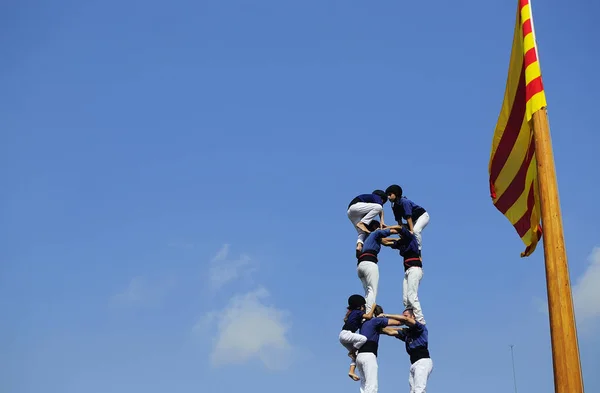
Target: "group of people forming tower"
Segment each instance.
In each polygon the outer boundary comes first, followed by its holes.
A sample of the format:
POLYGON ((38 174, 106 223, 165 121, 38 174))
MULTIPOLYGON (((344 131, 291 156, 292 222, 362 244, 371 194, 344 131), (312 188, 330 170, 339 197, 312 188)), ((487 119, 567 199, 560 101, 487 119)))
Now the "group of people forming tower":
POLYGON ((348 206, 347 215, 358 233, 356 246, 357 272, 364 289, 365 295, 354 294, 348 298, 348 310, 344 319, 344 325, 339 335, 340 342, 349 351, 348 355, 352 360, 348 376, 354 380, 361 382, 360 393, 378 393, 378 368, 377 357, 380 335, 383 334, 403 341, 411 363, 409 378, 410 393, 425 393, 427 381, 433 368, 428 348, 428 332, 423 312, 418 296, 418 288, 423 275, 422 244, 422 233, 429 221, 429 215, 426 210, 404 196, 402 188, 398 185, 391 185, 385 190, 376 190, 369 194, 362 194, 353 199, 348 206), (404 262, 403 297, 404 312, 399 315, 384 313, 383 308, 376 303, 379 277, 378 256, 382 245, 398 251, 404 262), (397 225, 388 226, 384 222, 384 206, 389 199, 397 225))

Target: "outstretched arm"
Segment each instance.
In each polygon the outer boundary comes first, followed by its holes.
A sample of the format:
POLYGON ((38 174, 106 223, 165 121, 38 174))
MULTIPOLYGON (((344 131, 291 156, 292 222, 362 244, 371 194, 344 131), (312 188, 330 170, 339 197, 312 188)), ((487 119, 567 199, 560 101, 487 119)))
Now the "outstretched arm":
POLYGON ((411 327, 415 325, 417 323, 416 322, 413 318, 402 315, 388 314, 383 314, 382 317, 398 321, 406 325, 411 327))
POLYGON ((398 336, 399 334, 399 333, 398 329, 394 328, 386 327, 381 329, 381 333, 382 333, 389 336, 398 336))

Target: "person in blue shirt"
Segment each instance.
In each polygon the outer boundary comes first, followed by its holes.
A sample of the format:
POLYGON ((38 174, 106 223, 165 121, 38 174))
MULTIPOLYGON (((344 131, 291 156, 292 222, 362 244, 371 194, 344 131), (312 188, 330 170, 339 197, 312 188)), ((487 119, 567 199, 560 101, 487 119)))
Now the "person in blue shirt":
MULTIPOLYGON (((366 337, 366 341, 357 352, 356 361, 358 371, 361 376, 361 382, 360 393, 378 393, 378 364, 377 360, 379 340, 380 335, 382 331, 390 326, 400 326, 401 322, 397 320, 380 317, 376 317, 364 322, 360 329, 360 333, 366 337)), ((383 308, 378 305, 374 307, 374 313, 378 315, 383 313, 383 308)))
POLYGON ((349 219, 358 233, 356 248, 359 252, 361 250, 365 239, 369 232, 370 234, 369 225, 378 215, 380 218, 380 227, 383 228, 384 222, 384 215, 383 206, 387 201, 387 196, 385 192, 381 190, 375 190, 370 194, 363 194, 359 195, 352 200, 348 206, 347 215, 349 219))
POLYGON ((357 332, 363 324, 363 320, 370 320, 373 316, 375 310, 374 306, 369 313, 365 313, 366 300, 363 296, 356 294, 348 297, 348 310, 344 319, 344 324, 339 335, 339 341, 348 351, 348 355, 352 360, 348 376, 355 381, 361 380, 355 373, 356 367, 356 352, 366 342, 367 338, 357 332))
POLYGON ((378 229, 380 225, 379 221, 373 220, 369 225, 370 234, 365 239, 361 252, 357 250, 356 254, 358 262, 357 265, 357 273, 365 291, 366 305, 367 313, 371 310, 372 305, 375 303, 377 294, 379 278, 378 255, 382 245, 389 246, 394 245, 395 239, 387 239, 386 237, 399 232, 395 229, 378 229))
POLYGON ((422 251, 422 230, 428 225, 430 217, 427 211, 423 208, 404 196, 402 188, 398 185, 395 184, 388 187, 385 192, 391 204, 395 219, 398 224, 402 224, 402 219, 406 220, 409 230, 416 236, 418 243, 419 251, 422 251))
POLYGON ((387 327, 382 329, 382 333, 387 335, 392 336, 404 341, 406 351, 410 358, 411 366, 409 372, 409 381, 410 393, 425 393, 428 379, 433 369, 433 363, 431 359, 428 347, 428 330, 426 326, 416 321, 413 311, 407 308, 401 315, 378 314, 378 317, 387 318, 391 320, 397 320, 408 328, 396 329, 387 327))
POLYGON ((418 296, 418 291, 421 280, 423 276, 422 259, 419 252, 418 243, 415 235, 408 230, 403 224, 398 226, 389 227, 386 229, 394 229, 399 235, 398 239, 384 239, 383 241, 389 244, 389 240, 392 240, 393 243, 390 248, 399 250, 399 254, 403 257, 404 262, 403 297, 404 307, 412 309, 417 320, 422 324, 426 323, 418 296))

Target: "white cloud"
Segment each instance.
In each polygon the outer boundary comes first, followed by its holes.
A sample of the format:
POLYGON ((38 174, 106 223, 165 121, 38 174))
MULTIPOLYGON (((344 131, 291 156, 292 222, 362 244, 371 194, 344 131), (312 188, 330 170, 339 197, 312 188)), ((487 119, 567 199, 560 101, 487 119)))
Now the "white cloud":
POLYGON ((589 265, 583 275, 577 281, 573 288, 573 295, 576 315, 578 323, 585 324, 599 317, 600 317, 600 247, 595 247, 588 259, 589 265))
POLYGON ((213 366, 220 366, 245 363, 249 361, 261 361, 267 369, 274 370, 288 367, 290 363, 292 347, 288 340, 287 336, 290 326, 287 312, 267 304, 269 293, 265 288, 260 287, 256 290, 245 294, 233 296, 225 308, 219 312, 214 311, 206 314, 195 326, 195 330, 204 332, 213 330, 217 326, 217 334, 214 338, 214 344, 210 359, 213 366))
POLYGON ((131 279, 130 283, 124 291, 113 296, 113 303, 123 306, 145 306, 158 304, 164 297, 174 284, 174 279, 166 279, 158 282, 152 283, 146 278, 142 276, 138 276, 131 279))
POLYGON ((214 291, 218 290, 230 282, 239 278, 243 275, 248 274, 252 271, 251 266, 251 260, 249 256, 243 254, 237 258, 230 258, 229 245, 225 244, 212 259, 210 262, 209 273, 208 277, 210 288, 214 291))

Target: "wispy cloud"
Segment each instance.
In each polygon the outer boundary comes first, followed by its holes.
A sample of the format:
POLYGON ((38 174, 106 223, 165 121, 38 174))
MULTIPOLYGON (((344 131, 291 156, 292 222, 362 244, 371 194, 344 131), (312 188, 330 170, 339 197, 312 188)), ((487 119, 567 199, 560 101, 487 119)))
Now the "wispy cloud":
POLYGON ((250 273, 253 269, 251 265, 251 258, 245 254, 232 258, 230 255, 230 246, 226 243, 210 261, 209 273, 208 277, 210 289, 213 291, 219 290, 227 284, 245 275, 250 273))
POLYGON ((210 358, 211 364, 216 367, 233 364, 240 364, 255 360, 262 362, 267 369, 274 370, 285 368, 290 365, 292 348, 287 336, 290 326, 288 313, 268 304, 269 293, 265 288, 261 287, 245 294, 233 296, 226 307, 219 313, 213 312, 209 313, 197 324, 196 329, 205 332, 207 326, 217 326, 218 330, 214 341, 214 345, 210 358))
POLYGON ((577 281, 573 288, 573 293, 575 309, 578 324, 586 324, 600 317, 600 247, 596 247, 592 252, 588 258, 589 264, 585 272, 577 281))
POLYGON ((175 280, 171 278, 154 282, 152 282, 147 278, 142 276, 138 276, 131 279, 127 287, 124 291, 117 294, 112 297, 113 304, 121 306, 152 306, 160 303, 175 283, 175 280))
MULTIPOLYGON (((262 284, 250 292, 232 294, 224 307, 208 311, 199 319, 194 327, 194 331, 204 338, 211 337, 213 345, 209 360, 214 367, 245 363, 257 360, 270 370, 286 368, 291 364, 293 348, 288 338, 291 325, 291 315, 286 311, 276 307, 270 300, 270 293, 262 284)), ((209 284, 214 291, 230 283, 238 281, 255 269, 253 261, 246 255, 231 259, 229 245, 224 245, 210 261, 209 284)))

